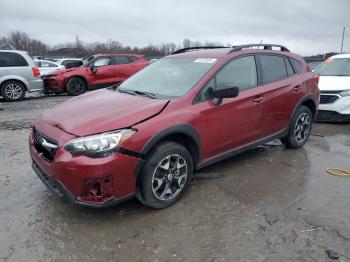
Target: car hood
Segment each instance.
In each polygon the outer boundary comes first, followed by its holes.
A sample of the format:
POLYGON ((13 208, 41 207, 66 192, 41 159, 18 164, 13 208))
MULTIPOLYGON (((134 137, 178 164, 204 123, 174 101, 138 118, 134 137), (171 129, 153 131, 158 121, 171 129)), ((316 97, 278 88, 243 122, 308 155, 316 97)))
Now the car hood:
POLYGON ((95 91, 73 98, 62 103, 52 109, 45 112, 41 115, 42 119, 51 125, 55 126, 68 133, 78 136, 83 136, 95 134, 119 129, 129 127, 146 119, 156 116, 165 108, 169 101, 165 100, 152 99, 141 96, 136 96, 108 89, 104 89, 95 91))
POLYGON ((320 76, 319 83, 318 85, 320 90, 322 91, 345 90, 350 89, 350 76, 320 76))

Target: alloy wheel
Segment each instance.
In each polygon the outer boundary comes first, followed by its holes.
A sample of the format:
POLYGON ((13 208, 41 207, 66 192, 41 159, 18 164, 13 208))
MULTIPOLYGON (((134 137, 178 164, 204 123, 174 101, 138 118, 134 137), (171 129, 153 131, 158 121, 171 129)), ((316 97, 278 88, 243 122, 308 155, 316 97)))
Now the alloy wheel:
POLYGON ((152 179, 152 190, 155 196, 160 200, 169 200, 175 197, 181 192, 184 187, 186 183, 188 172, 188 167, 186 162, 184 158, 177 154, 171 154, 162 159, 158 164, 153 174, 152 179))
POLYGON ((299 143, 300 143, 304 142, 307 138, 309 134, 311 126, 311 122, 309 114, 305 113, 302 113, 298 118, 296 122, 294 130, 294 134, 295 140, 299 143))
POLYGON ((22 95, 22 91, 23 93, 21 86, 18 86, 20 85, 13 83, 9 83, 11 84, 6 85, 4 89, 4 93, 5 93, 7 97, 11 98, 12 100, 16 100, 20 98, 22 95))

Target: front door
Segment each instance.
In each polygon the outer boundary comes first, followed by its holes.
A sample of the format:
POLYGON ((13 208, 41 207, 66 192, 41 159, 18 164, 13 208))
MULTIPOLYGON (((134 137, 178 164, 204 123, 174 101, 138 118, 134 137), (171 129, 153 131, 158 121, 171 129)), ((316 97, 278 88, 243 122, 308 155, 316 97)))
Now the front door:
POLYGON ((105 87, 114 83, 115 83, 115 77, 113 67, 111 64, 111 58, 109 57, 98 57, 93 63, 92 67, 88 68, 89 72, 90 84, 92 89, 101 88, 101 87, 105 87))
POLYGON ((251 143, 262 137, 261 122, 262 117, 264 100, 262 95, 263 91, 263 87, 258 85, 257 68, 254 54, 233 59, 222 67, 203 88, 200 93, 196 104, 194 104, 194 110, 198 113, 198 117, 192 125, 198 126, 197 130, 201 130, 202 159, 205 160, 231 150, 239 148, 246 144, 251 143), (224 98, 221 104, 215 105, 210 89, 221 85, 222 84, 239 87, 240 91, 237 97, 233 98, 224 98))

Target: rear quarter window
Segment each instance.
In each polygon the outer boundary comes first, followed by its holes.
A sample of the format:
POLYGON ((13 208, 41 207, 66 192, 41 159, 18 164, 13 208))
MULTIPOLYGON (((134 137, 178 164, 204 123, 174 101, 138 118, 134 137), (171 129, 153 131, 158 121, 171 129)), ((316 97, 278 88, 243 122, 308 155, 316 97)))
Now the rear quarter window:
POLYGON ((293 66, 295 73, 300 73, 301 71, 301 63, 295 59, 291 58, 290 60, 293 66))
POLYGON ((264 83, 270 83, 278 81, 287 78, 287 71, 283 56, 271 55, 259 55, 260 58, 263 74, 264 83))
POLYGON ((17 53, 5 52, 0 52, 0 67, 13 67, 28 66, 28 64, 26 60, 25 60, 23 56, 17 53))

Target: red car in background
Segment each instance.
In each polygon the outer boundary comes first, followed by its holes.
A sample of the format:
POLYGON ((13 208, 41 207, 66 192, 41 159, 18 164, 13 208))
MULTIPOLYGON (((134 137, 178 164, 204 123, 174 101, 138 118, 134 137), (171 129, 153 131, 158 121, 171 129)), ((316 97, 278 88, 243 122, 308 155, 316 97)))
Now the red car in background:
POLYGON ((100 55, 95 55, 88 58, 83 61, 81 66, 77 67, 60 70, 55 71, 42 77, 44 81, 46 92, 57 93, 62 93, 66 92, 70 95, 78 95, 83 93, 88 90, 93 90, 120 83, 127 79, 129 77, 149 64, 149 61, 145 59, 143 55, 131 54, 98 54, 100 55))

